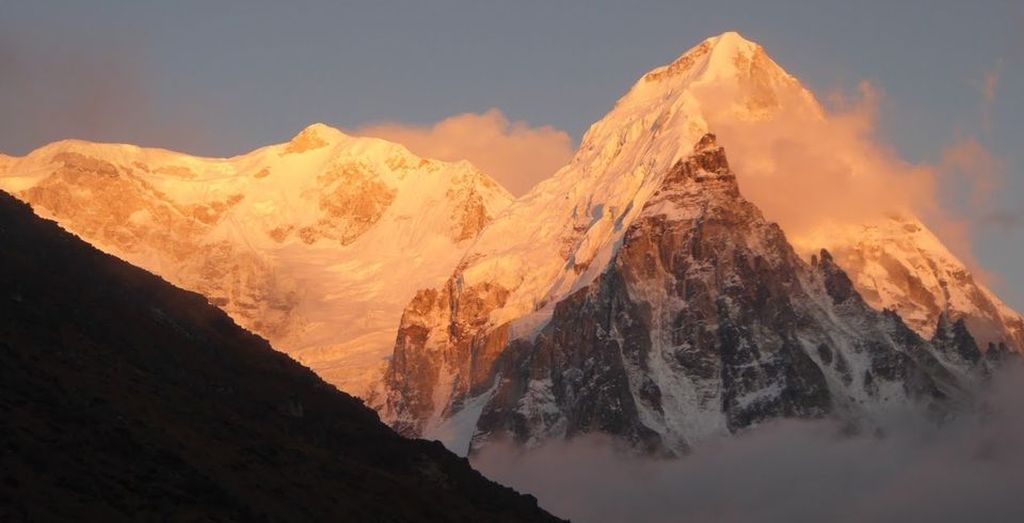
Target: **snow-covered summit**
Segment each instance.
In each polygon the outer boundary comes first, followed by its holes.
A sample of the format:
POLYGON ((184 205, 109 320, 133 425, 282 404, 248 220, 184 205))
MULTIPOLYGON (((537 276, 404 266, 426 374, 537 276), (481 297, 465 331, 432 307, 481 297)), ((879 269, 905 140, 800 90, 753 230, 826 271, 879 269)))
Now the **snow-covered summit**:
POLYGON ((782 76, 787 76, 785 72, 769 59, 760 45, 746 39, 736 32, 727 32, 709 38, 685 52, 672 62, 654 69, 645 74, 623 99, 622 103, 635 101, 660 90, 663 94, 666 87, 671 88, 682 79, 688 81, 711 81, 721 79, 733 79, 752 74, 752 65, 756 58, 769 60, 765 65, 775 66, 763 71, 782 76))
POLYGON ((524 196, 481 236, 465 259, 460 277, 466 286, 488 282, 506 287, 511 293, 503 306, 492 313, 489 321, 498 324, 517 319, 516 333, 526 333, 551 310, 547 308, 567 293, 587 283, 602 271, 623 231, 658 185, 667 169, 692 152, 692 145, 711 130, 705 114, 721 105, 720 98, 728 92, 739 118, 762 118, 780 99, 774 94, 784 89, 805 92, 798 82, 771 60, 761 47, 732 31, 706 40, 670 63, 643 75, 608 114, 591 126, 570 163, 524 196))

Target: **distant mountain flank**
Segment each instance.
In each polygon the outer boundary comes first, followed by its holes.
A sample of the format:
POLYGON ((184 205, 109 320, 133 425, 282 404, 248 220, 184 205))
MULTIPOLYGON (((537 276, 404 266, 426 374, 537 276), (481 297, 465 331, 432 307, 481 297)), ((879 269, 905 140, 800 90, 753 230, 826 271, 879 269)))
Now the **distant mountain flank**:
POLYGON ((175 284, 203 294, 242 325, 269 339, 275 346, 314 368, 322 377, 358 395, 379 372, 393 342, 401 309, 418 289, 442 282, 476 234, 511 201, 511 196, 495 182, 466 162, 448 163, 417 157, 401 146, 378 139, 350 136, 322 124, 311 125, 285 144, 268 146, 234 158, 201 158, 164 150, 69 140, 50 145, 0 164, 0 186, 103 250, 160 275, 175 284))

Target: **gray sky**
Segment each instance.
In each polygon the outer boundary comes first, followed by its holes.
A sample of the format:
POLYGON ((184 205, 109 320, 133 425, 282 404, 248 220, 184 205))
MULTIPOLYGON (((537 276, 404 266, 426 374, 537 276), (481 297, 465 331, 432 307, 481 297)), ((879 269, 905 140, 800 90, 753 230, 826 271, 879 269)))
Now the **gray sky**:
POLYGON ((780 64, 822 97, 838 91, 851 92, 865 79, 884 93, 878 125, 881 139, 908 161, 938 163, 952 144, 972 138, 993 154, 1003 182, 991 197, 979 201, 951 177, 943 204, 958 210, 969 222, 975 255, 999 293, 1021 310, 1024 303, 1024 181, 1022 175, 1024 140, 1024 6, 1014 1, 790 2, 576 2, 572 1, 464 2, 239 2, 179 1, 175 2, 0 0, 0 151, 19 155, 52 140, 71 137, 166 147, 204 155, 229 155, 284 140, 314 120, 350 129, 386 121, 428 125, 459 113, 500 109, 510 120, 565 130, 574 142, 642 74, 713 34, 733 29, 762 44, 780 64))

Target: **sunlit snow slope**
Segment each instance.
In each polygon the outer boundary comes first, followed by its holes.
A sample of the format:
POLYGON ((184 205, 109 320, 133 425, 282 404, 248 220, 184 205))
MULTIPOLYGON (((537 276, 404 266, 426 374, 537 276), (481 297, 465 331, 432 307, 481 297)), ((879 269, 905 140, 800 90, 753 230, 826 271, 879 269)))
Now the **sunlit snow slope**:
POLYGON ((287 143, 268 146, 234 158, 201 158, 164 150, 68 140, 47 145, 21 158, 0 157, 0 187, 30 203, 36 211, 100 248, 181 286, 201 293, 244 326, 269 339, 273 345, 312 367, 324 378, 351 393, 362 394, 390 352, 401 311, 417 289, 442 283, 473 238, 512 199, 504 189, 466 162, 449 163, 419 158, 399 145, 378 139, 350 136, 320 123, 304 130, 287 143))

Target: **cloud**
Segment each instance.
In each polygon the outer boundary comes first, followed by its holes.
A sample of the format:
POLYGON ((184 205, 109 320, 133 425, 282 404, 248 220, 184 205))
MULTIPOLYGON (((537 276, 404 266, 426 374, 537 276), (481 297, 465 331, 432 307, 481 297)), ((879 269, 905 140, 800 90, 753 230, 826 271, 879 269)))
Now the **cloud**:
MULTIPOLYGON (((760 207, 768 219, 778 222, 797 249, 807 252, 815 251, 845 225, 864 225, 889 216, 909 214, 921 218, 964 263, 984 282, 994 279, 982 269, 973 256, 973 227, 979 224, 977 213, 991 205, 1003 180, 1006 164, 973 136, 961 137, 929 162, 913 163, 904 160, 878 137, 878 114, 889 102, 876 86, 862 81, 854 94, 832 93, 825 106, 797 84, 777 86, 771 118, 737 117, 736 102, 741 94, 720 90, 700 94, 706 101, 707 121, 727 150, 744 195, 760 207)), ((981 95, 994 97, 999 75, 993 75, 981 95)))
POLYGON ((779 223, 796 243, 826 223, 859 224, 890 215, 911 212, 918 215, 939 212, 936 194, 936 172, 934 166, 910 164, 875 139, 876 119, 884 94, 865 81, 854 96, 832 95, 830 110, 820 106, 810 94, 795 84, 779 88, 771 118, 737 117, 734 101, 741 95, 721 90, 702 94, 702 99, 708 99, 708 124, 719 136, 740 179, 740 187, 744 194, 761 208, 768 218, 779 223))
POLYGON ((491 478, 537 496, 542 507, 579 523, 616 522, 648 523, 686 521, 744 522, 805 521, 1017 521, 1024 512, 1024 499, 1018 493, 1024 477, 1024 412, 1019 407, 1019 399, 1024 392, 1024 374, 1017 368, 996 380, 981 414, 966 416, 937 426, 910 415, 894 417, 882 435, 869 434, 850 436, 828 421, 786 421, 765 425, 745 435, 716 441, 683 458, 669 461, 629 456, 615 451, 609 442, 592 437, 550 444, 529 452, 503 446, 489 447, 473 459, 473 465, 491 478))
POLYGON ((934 207, 929 217, 933 227, 951 250, 959 255, 978 279, 990 285, 996 285, 1000 280, 999 276, 985 270, 973 255, 971 239, 978 228, 988 226, 992 215, 1005 213, 992 208, 998 204, 998 191, 1005 183, 1007 167, 1003 159, 996 155, 974 137, 970 136, 959 139, 942 150, 940 158, 935 165, 937 191, 936 198, 959 206, 963 210, 959 215, 934 207))
POLYGON ((355 134, 377 137, 401 143, 418 155, 448 161, 466 159, 494 178, 515 195, 521 195, 540 181, 550 176, 569 161, 573 152, 573 143, 568 133, 549 126, 532 127, 524 121, 510 121, 499 109, 491 109, 483 113, 466 113, 455 115, 429 126, 421 126, 398 123, 378 123, 354 130, 355 134))
POLYGON ((979 89, 981 96, 981 124, 983 132, 987 135, 991 135, 993 128, 993 113, 996 101, 998 85, 999 85, 1002 72, 1002 60, 999 60, 993 68, 984 72, 981 82, 979 84, 979 89))
POLYGON ((996 89, 999 82, 1000 75, 1000 71, 997 67, 997 69, 985 72, 982 88, 983 99, 985 103, 990 104, 994 103, 996 96, 996 89))
POLYGON ((972 204, 978 206, 985 204, 1003 183, 1006 168, 1004 162, 974 138, 968 137, 958 141, 943 150, 938 172, 945 177, 944 184, 947 190, 967 191, 972 204))

